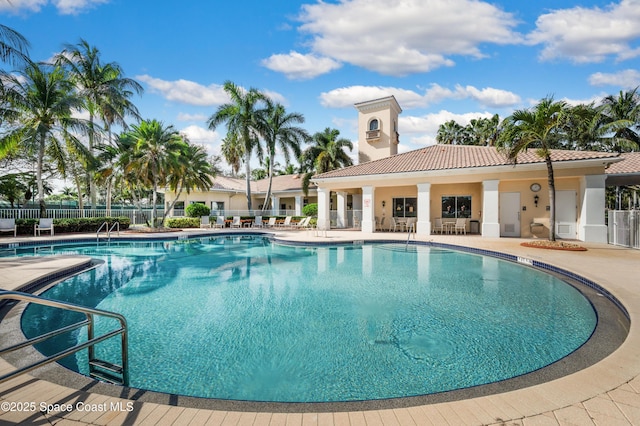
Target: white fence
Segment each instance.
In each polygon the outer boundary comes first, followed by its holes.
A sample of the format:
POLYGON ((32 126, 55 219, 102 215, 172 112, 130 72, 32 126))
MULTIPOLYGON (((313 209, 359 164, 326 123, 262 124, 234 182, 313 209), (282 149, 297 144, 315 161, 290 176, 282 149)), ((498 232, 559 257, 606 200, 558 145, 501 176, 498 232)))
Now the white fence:
POLYGON ((610 244, 640 249, 640 211, 636 210, 619 211, 611 210, 608 213, 608 240, 610 244))
MULTIPOLYGON (((56 219, 86 218, 95 217, 128 217, 131 221, 131 225, 142 224, 151 219, 152 209, 111 209, 108 215, 106 209, 86 209, 82 210, 76 209, 46 209, 46 217, 56 219)), ((31 219, 36 219, 40 218, 40 213, 39 209, 0 209, 0 218, 31 219)), ((162 217, 163 210, 158 208, 157 213, 158 217, 162 217)))

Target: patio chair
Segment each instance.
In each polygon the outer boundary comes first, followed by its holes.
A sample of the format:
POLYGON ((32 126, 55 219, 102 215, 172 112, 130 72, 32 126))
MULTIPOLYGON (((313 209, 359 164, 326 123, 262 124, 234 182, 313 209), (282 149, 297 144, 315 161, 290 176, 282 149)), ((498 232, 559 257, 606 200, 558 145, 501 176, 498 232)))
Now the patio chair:
POLYGON ((267 228, 272 228, 276 227, 276 217, 270 217, 266 225, 267 228))
POLYGON ((292 216, 286 216, 286 217, 283 224, 282 224, 279 226, 283 228, 287 228, 291 227, 291 224, 292 216))
POLYGON ((256 216, 254 221, 252 225, 253 228, 263 228, 264 226, 262 219, 262 216, 256 216))
POLYGON ((413 217, 409 217, 411 218, 407 218, 407 221, 405 225, 406 227, 407 232, 411 232, 416 233, 416 228, 417 218, 413 217))
POLYGON ((49 218, 41 218, 37 224, 34 224, 34 236, 38 235, 39 236, 41 235, 41 231, 50 231, 51 236, 55 235, 54 234, 54 228, 53 219, 49 218))
POLYGON ((462 218, 457 218, 459 219, 456 219, 455 227, 454 229, 456 234, 458 234, 458 231, 462 231, 466 236, 466 219, 462 218))
POLYGON ((443 234, 444 233, 446 228, 445 227, 441 218, 435 218, 433 224, 432 229, 432 233, 438 232, 441 234, 443 234))
POLYGON ((201 216, 200 227, 201 228, 211 228, 210 216, 201 216))
POLYGON ((231 228, 240 228, 242 227, 241 218, 240 216, 234 216, 231 224, 231 228))
POLYGON ((11 218, 13 219, 0 219, 0 232, 13 232, 15 238, 17 235, 17 226, 15 223, 15 219, 11 218))
POLYGON ((213 226, 214 228, 218 228, 222 229, 225 228, 225 217, 220 215, 216 217, 216 221, 214 225, 213 226))
POLYGON ((311 220, 311 216, 308 216, 304 218, 299 222, 291 226, 294 228, 297 229, 304 229, 308 228, 310 220, 311 220))
POLYGON ((394 217, 390 217, 389 232, 396 232, 399 225, 394 217))

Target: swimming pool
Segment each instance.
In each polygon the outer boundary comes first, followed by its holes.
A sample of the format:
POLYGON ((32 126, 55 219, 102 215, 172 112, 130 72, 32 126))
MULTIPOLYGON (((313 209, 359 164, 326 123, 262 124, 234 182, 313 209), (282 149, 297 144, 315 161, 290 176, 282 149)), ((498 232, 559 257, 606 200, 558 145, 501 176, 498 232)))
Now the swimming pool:
MULTIPOLYGON (((122 313, 129 321, 131 386, 169 393, 236 400, 299 402, 368 400, 427 394, 495 382, 542 368, 574 351, 588 339, 598 321, 590 303, 575 288, 550 275, 499 259, 432 247, 383 244, 306 247, 284 246, 256 236, 232 236, 167 242, 119 243, 55 248, 55 252, 86 254, 106 261, 102 266, 48 289, 44 296, 122 313)), ((58 311, 31 305, 21 318, 25 334, 30 335, 35 327, 74 321, 58 311)), ((99 345, 99 357, 118 360, 119 348, 117 341, 99 345)), ((39 349, 47 354, 84 336, 81 332, 39 349)), ((65 366, 83 372, 86 359, 81 355, 65 361, 65 366)))

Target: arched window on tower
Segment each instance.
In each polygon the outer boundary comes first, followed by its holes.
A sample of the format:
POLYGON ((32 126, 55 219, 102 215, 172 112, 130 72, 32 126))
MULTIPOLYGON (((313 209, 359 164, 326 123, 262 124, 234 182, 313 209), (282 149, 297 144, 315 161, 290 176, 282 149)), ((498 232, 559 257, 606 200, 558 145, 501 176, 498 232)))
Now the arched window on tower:
POLYGON ((374 119, 370 121, 369 126, 369 130, 371 131, 378 130, 379 128, 379 121, 376 119, 374 119))

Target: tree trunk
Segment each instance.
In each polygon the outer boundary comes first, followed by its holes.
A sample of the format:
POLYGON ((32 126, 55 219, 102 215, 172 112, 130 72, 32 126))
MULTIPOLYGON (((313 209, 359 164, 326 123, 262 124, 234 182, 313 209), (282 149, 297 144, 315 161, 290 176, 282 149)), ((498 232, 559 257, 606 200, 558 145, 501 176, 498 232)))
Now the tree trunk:
POLYGON ((247 151, 245 154, 245 160, 246 182, 246 188, 247 204, 250 215, 252 208, 251 191, 250 183, 251 179, 250 158, 250 150, 247 149, 247 151))
POLYGON ((44 187, 42 177, 42 173, 44 157, 46 135, 41 131, 40 137, 40 141, 38 150, 37 163, 37 169, 36 174, 38 197, 40 213, 40 218, 46 218, 46 207, 44 199, 44 187))
POLYGON ((273 159, 275 156, 275 152, 271 153, 270 152, 269 171, 269 181, 268 188, 262 210, 263 214, 267 209, 270 203, 270 199, 272 190, 273 166, 273 159))
POLYGON ((550 206, 549 235, 549 241, 556 241, 555 230, 555 186, 554 173, 551 159, 549 154, 545 157, 548 173, 549 199, 550 206))
MULTIPOLYGON (((96 208, 97 200, 95 183, 92 174, 90 170, 87 170, 87 176, 89 183, 89 191, 91 208, 94 209, 96 208)), ((93 155, 94 153, 94 117, 92 112, 90 112, 89 119, 89 146, 88 146, 90 154, 93 155)))

